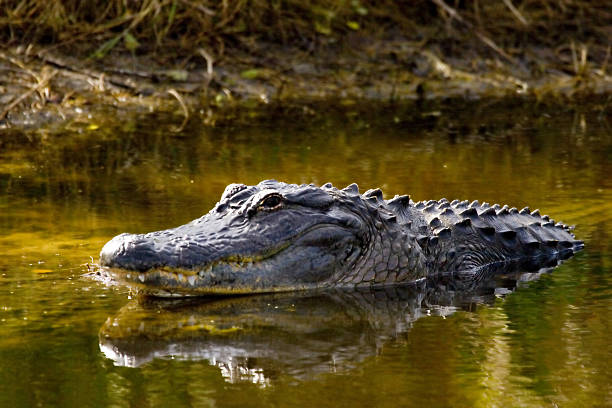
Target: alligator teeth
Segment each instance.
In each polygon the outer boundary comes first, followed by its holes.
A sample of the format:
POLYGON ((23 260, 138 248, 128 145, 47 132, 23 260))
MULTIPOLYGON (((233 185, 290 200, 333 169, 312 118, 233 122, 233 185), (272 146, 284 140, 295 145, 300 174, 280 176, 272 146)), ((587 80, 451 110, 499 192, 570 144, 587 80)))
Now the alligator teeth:
POLYGON ((138 280, 139 278, 140 282, 144 282, 145 280, 145 275, 142 273, 138 275, 138 280))
POLYGON ((195 280, 196 279, 195 275, 190 275, 187 279, 190 285, 193 286, 194 286, 195 280))

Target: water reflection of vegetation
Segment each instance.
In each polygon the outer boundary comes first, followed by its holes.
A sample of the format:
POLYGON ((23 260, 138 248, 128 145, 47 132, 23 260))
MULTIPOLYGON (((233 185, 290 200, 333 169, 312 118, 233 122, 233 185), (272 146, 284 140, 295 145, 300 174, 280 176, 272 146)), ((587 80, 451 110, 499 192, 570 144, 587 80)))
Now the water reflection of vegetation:
MULTIPOLYGON (((475 195, 470 187, 483 178, 496 179, 496 184, 513 187, 525 181, 530 173, 537 173, 538 194, 553 194, 556 187, 576 189, 593 187, 582 183, 607 180, 606 156, 611 151, 601 148, 607 138, 597 105, 583 110, 576 108, 531 109, 504 105, 504 113, 499 112, 500 106, 483 103, 447 109, 433 106, 415 110, 413 105, 391 107, 373 112, 358 107, 339 112, 338 116, 305 116, 292 123, 276 116, 274 128, 266 126, 257 118, 235 118, 237 125, 229 121, 216 128, 201 127, 196 121, 180 135, 170 133, 169 128, 148 125, 164 119, 146 117, 123 120, 113 117, 109 122, 99 123, 97 130, 87 130, 86 123, 67 131, 42 130, 25 138, 18 133, 2 141, 4 153, 0 166, 3 190, 21 191, 30 196, 54 197, 77 196, 88 197, 91 205, 113 207, 107 200, 123 200, 125 191, 134 191, 133 199, 147 205, 166 196, 197 194, 213 200, 227 183, 239 180, 252 183, 266 177, 282 176, 292 182, 325 182, 329 176, 338 184, 353 182, 356 176, 366 184, 385 184, 389 194, 409 191, 419 197, 430 188, 434 193, 460 196, 475 195), (558 123, 559 133, 553 137, 548 134, 551 121, 558 123), (331 158, 340 159, 344 166, 338 166, 331 158), (250 119, 259 126, 248 125, 250 119)), ((520 202, 529 200, 532 189, 508 189, 521 192, 520 202)), ((496 196, 482 198, 500 200, 500 190, 496 196)))

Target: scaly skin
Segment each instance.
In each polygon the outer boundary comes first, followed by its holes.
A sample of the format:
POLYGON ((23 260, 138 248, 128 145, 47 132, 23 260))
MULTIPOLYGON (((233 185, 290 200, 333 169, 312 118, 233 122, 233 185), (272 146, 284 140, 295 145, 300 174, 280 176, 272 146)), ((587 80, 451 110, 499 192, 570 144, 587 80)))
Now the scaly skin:
POLYGON ((107 243, 100 253, 100 265, 112 278, 148 295, 163 296, 185 296, 256 293, 332 287, 377 286, 398 284, 450 273, 475 274, 483 268, 498 263, 519 262, 535 269, 568 257, 584 246, 575 238, 568 226, 553 221, 538 212, 458 200, 451 202, 444 200, 413 203, 408 196, 399 196, 385 201, 379 188, 360 195, 355 183, 340 191, 329 183, 319 188, 313 185, 294 185, 268 180, 253 186, 234 184, 228 186, 216 206, 206 215, 180 227, 144 234, 120 234, 107 243))

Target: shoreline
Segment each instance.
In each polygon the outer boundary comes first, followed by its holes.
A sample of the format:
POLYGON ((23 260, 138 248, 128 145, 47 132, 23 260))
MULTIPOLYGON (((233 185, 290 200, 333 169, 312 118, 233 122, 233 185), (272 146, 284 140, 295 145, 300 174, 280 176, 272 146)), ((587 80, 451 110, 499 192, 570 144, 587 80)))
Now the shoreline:
MULTIPOLYGON (((416 10, 395 3, 355 2, 332 6, 319 0, 303 3, 279 3, 278 10, 257 1, 248 7, 237 3, 232 10, 213 2, 198 4, 190 2, 142 4, 140 10, 121 2, 113 3, 120 20, 104 14, 92 27, 78 2, 56 3, 73 16, 59 20, 59 26, 45 26, 54 5, 31 1, 32 9, 41 13, 24 15, 18 24, 0 20, 0 28, 9 29, 10 35, 0 49, 0 128, 37 126, 48 121, 60 121, 98 110, 116 109, 153 112, 179 112, 186 120, 202 112, 209 118, 203 122, 214 123, 218 114, 231 108, 256 108, 274 103, 307 104, 313 101, 335 100, 341 104, 374 103, 408 100, 480 99, 521 97, 538 101, 568 101, 612 93, 612 76, 607 72, 612 49, 606 38, 605 7, 597 2, 577 2, 570 7, 554 1, 538 0, 531 2, 505 2, 464 5, 457 10, 441 0, 421 0, 424 9, 416 10), (162 35, 154 30, 160 16, 168 19, 162 35), (198 31, 209 32, 208 36, 197 36, 198 31)), ((19 4, 12 11, 10 0, 4 7, 15 15, 24 12, 19 4)))

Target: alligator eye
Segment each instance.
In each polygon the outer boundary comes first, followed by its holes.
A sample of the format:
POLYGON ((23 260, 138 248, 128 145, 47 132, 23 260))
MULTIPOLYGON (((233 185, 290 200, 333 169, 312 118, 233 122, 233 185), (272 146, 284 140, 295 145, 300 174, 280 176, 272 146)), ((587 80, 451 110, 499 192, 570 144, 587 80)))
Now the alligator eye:
POLYGON ((273 195, 269 195, 262 200, 258 206, 258 209, 260 209, 268 211, 274 210, 280 208, 282 205, 282 198, 283 197, 278 194, 271 194, 273 195))

